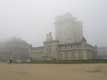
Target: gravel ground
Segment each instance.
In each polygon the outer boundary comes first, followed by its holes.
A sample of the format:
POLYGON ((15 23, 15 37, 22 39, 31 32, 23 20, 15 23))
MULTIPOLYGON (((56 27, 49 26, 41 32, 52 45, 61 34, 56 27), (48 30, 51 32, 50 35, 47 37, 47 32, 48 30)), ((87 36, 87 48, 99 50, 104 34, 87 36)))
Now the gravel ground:
POLYGON ((5 64, 1 63, 0 66, 0 80, 107 80, 107 64, 5 64))

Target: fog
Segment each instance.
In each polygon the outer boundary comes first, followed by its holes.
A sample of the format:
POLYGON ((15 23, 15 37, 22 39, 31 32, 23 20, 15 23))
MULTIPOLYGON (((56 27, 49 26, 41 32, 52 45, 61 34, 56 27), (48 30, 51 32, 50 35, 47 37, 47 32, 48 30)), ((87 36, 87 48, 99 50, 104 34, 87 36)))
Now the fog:
POLYGON ((7 38, 16 37, 21 38, 27 41, 33 45, 34 46, 40 46, 45 39, 46 32, 47 33, 51 31, 54 32, 54 21, 56 16, 65 14, 66 12, 70 12, 72 15, 76 17, 83 22, 84 26, 84 34, 89 43, 100 46, 106 46, 107 44, 107 31, 106 33, 107 27, 107 8, 106 10, 107 4, 106 6, 107 2, 106 0, 0 0, 0 41, 3 41, 7 39, 7 38))

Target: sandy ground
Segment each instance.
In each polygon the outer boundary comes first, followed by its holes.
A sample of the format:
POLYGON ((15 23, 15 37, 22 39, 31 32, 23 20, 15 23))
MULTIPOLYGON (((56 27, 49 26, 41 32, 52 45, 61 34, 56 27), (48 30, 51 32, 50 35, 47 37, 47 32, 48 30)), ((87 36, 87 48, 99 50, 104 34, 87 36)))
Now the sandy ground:
POLYGON ((107 64, 0 64, 0 80, 107 80, 107 64))

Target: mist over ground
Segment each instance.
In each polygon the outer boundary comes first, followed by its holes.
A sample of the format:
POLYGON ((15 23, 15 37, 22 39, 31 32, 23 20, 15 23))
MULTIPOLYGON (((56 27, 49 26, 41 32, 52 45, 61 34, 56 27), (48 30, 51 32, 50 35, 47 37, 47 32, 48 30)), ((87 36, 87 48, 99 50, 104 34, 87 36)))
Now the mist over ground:
POLYGON ((0 0, 0 41, 3 41, 9 39, 7 38, 16 37, 21 38, 24 40, 25 40, 34 46, 40 46, 45 39, 46 32, 47 33, 51 31, 54 33, 54 25, 55 17, 59 15, 62 15, 68 12, 69 12, 83 22, 84 26, 84 34, 89 43, 100 46, 106 46, 107 44, 107 37, 106 33, 107 27, 107 8, 106 10, 107 4, 106 6, 107 2, 106 0, 0 0))

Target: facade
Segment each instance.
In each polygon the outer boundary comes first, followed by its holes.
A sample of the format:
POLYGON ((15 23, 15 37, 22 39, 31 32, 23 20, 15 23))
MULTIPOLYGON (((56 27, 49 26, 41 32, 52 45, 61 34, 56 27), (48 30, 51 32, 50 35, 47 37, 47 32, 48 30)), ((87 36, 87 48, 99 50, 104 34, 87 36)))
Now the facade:
POLYGON ((46 55, 48 59, 53 60, 84 60, 91 59, 95 59, 97 54, 95 53, 97 53, 96 49, 97 51, 96 47, 94 47, 87 43, 87 42, 83 37, 83 40, 81 42, 68 44, 62 44, 58 41, 57 40, 49 41, 44 42, 44 46, 46 55))
POLYGON ((56 19, 55 26, 56 36, 54 37, 56 37, 54 40, 51 33, 47 34, 47 37, 45 43, 44 41, 44 45, 43 48, 35 48, 36 51, 38 51, 38 50, 44 53, 41 55, 41 59, 45 57, 46 60, 83 60, 92 59, 96 59, 97 53, 97 47, 95 47, 87 43, 87 41, 83 36, 82 26, 81 22, 77 21, 76 18, 72 17, 72 15, 70 14, 65 14, 64 16, 60 16, 56 19))
POLYGON ((39 60, 44 60, 43 57, 45 56, 44 53, 44 47, 38 47, 34 48, 33 46, 32 51, 32 60, 36 61, 34 60, 39 61, 37 60, 41 61, 39 60))
POLYGON ((107 47, 99 47, 97 48, 98 56, 97 54, 97 59, 107 59, 107 47))

